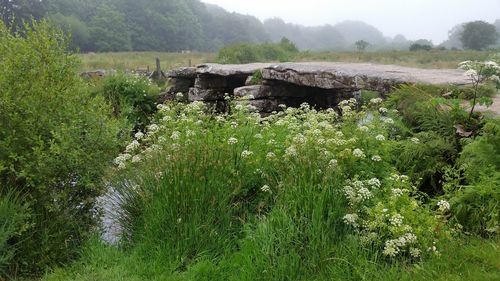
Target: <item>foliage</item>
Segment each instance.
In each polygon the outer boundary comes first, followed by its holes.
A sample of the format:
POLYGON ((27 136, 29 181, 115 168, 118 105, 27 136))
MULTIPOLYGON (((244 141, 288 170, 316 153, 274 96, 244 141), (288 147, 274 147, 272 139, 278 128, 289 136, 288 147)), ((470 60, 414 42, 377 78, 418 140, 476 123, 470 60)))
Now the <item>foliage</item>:
POLYGON ((115 117, 125 117, 136 130, 144 129, 149 122, 150 116, 156 112, 156 101, 159 90, 157 86, 153 85, 149 79, 133 75, 120 74, 109 76, 104 79, 97 89, 97 95, 104 97, 107 102, 112 106, 115 117))
POLYGON ((461 41, 464 48, 469 49, 478 50, 482 50, 496 43, 499 37, 495 26, 491 24, 487 23, 483 21, 473 21, 475 22, 470 22, 464 25, 463 31, 461 35, 461 41))
POLYGON ((299 52, 293 43, 284 37, 280 43, 250 44, 238 44, 222 48, 218 53, 217 58, 217 62, 227 64, 240 64, 257 62, 280 61, 288 61, 292 60, 293 56, 299 52))
POLYGON ((65 262, 77 255, 77 247, 86 235, 93 223, 94 200, 101 190, 100 178, 118 146, 119 120, 114 120, 110 115, 110 109, 102 98, 92 98, 76 74, 77 59, 66 52, 67 41, 61 32, 45 22, 39 23, 32 22, 31 26, 25 26, 23 33, 11 34, 4 24, 0 24, 0 124, 0 186, 8 191, 22 194, 22 204, 29 205, 28 229, 8 243, 16 244, 17 250, 9 268, 17 273, 37 272, 47 266, 65 262))
POLYGON ((363 40, 360 40, 355 42, 355 45, 358 51, 361 52, 362 52, 366 50, 366 48, 371 44, 363 40))
POLYGON ((430 45, 422 45, 418 43, 415 43, 411 45, 409 49, 411 51, 428 51, 432 50, 432 46, 430 45))
POLYGON ((92 38, 89 49, 102 52, 124 51, 128 51, 132 49, 131 35, 125 21, 125 15, 116 10, 114 7, 106 5, 102 5, 98 7, 96 15, 92 19, 90 23, 91 26, 90 31, 90 35, 92 38))

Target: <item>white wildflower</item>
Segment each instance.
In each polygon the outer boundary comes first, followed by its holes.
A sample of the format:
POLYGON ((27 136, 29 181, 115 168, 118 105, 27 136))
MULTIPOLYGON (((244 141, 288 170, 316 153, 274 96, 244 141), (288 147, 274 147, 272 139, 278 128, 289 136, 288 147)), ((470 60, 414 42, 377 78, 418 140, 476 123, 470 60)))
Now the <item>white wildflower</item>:
POLYGON ((403 216, 399 215, 401 214, 397 214, 393 216, 389 219, 390 224, 397 227, 401 226, 403 222, 403 216))
POLYGON ((330 160, 328 167, 329 166, 331 168, 336 168, 338 165, 338 160, 334 159, 330 160))
POLYGON ((379 107, 379 112, 383 114, 384 114, 388 113, 388 109, 383 107, 381 107, 380 109, 379 107))
POLYGON ((140 140, 144 137, 144 134, 143 133, 139 131, 140 132, 138 132, 134 135, 135 137, 135 139, 140 140))
POLYGON ((179 91, 176 95, 176 97, 179 101, 180 100, 184 98, 184 94, 180 92, 179 91))
POLYGON ((375 178, 369 179, 367 183, 373 188, 379 188, 381 187, 381 183, 379 179, 375 178))
POLYGON ((370 159, 375 162, 379 162, 383 160, 382 159, 379 155, 375 155, 370 159))
POLYGON ((245 158, 249 158, 252 154, 253 156, 253 152, 248 150, 244 150, 243 152, 242 150, 241 157, 245 159, 245 158))
POLYGON ((376 140, 381 141, 385 141, 386 140, 384 135, 379 134, 378 136, 377 134, 376 138, 375 136, 376 140))
POLYGON ((297 155, 297 151, 295 147, 293 146, 291 146, 287 148, 285 154, 288 156, 295 156, 297 155))
POLYGON ((399 197, 403 195, 403 190, 398 188, 395 188, 391 190, 393 196, 398 197, 399 197))
POLYGON ((272 193, 271 188, 267 185, 265 185, 261 187, 261 191, 267 193, 272 193))
POLYGON ((263 135, 259 133, 254 136, 256 139, 262 139, 263 137, 263 135))
POLYGON ((228 143, 229 145, 233 145, 238 143, 238 140, 234 137, 232 137, 228 139, 228 143))
POLYGON ((140 143, 136 140, 133 140, 128 146, 127 144, 126 151, 127 152, 132 152, 139 148, 140 147, 140 143))
POLYGON ((142 160, 141 156, 137 155, 136 155, 132 158, 131 162, 133 163, 137 163, 141 161, 142 160))
POLYGON ((181 133, 178 131, 174 131, 171 135, 171 136, 170 138, 175 141, 178 140, 179 140, 180 136, 181 133))
POLYGON ((352 151, 354 152, 352 152, 355 157, 360 158, 365 158, 366 156, 362 150, 357 148, 352 151))
POLYGON ((420 142, 420 140, 418 138, 414 137, 410 139, 410 141, 416 144, 419 144, 420 142))
POLYGON ((374 98, 370 100, 370 104, 376 105, 382 103, 383 100, 380 98, 374 98))
POLYGON ((343 218, 344 223, 345 223, 354 227, 358 227, 359 225, 357 221, 359 218, 360 217, 356 214, 346 214, 343 218))
POLYGON ((270 161, 276 159, 276 154, 272 152, 269 152, 268 154, 267 152, 266 159, 270 161))
POLYGON ((414 258, 419 258, 421 255, 421 250, 417 248, 412 247, 411 249, 410 247, 410 255, 414 258))
POLYGON ((369 128, 365 126, 362 126, 358 127, 360 131, 364 132, 368 132, 369 130, 369 128))
POLYGON ((445 212, 449 210, 450 210, 450 203, 444 200, 441 200, 437 203, 438 209, 440 212, 445 212))

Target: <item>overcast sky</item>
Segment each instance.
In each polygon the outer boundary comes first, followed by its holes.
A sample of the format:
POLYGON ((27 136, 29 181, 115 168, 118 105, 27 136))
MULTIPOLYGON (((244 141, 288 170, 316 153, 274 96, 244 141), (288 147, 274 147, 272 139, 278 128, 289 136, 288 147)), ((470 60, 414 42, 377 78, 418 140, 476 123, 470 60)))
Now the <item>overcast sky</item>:
POLYGON ((346 20, 360 20, 375 26, 387 36, 394 36, 398 34, 403 34, 409 39, 430 39, 435 43, 440 43, 447 39, 448 31, 457 24, 475 20, 484 20, 491 23, 500 17, 500 0, 308 0, 304 1, 284 0, 202 0, 202 1, 219 5, 229 11, 253 15, 262 20, 273 17, 279 17, 289 22, 305 25, 314 25, 333 24, 346 20))

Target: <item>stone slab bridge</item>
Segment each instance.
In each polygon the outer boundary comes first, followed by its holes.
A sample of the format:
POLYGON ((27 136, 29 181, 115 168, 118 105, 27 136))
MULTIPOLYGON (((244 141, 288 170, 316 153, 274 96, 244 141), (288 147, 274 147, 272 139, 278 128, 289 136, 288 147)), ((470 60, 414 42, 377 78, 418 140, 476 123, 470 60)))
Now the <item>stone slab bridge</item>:
POLYGON ((467 85, 469 81, 462 70, 454 69, 421 69, 398 66, 361 63, 312 62, 302 63, 281 63, 277 64, 263 63, 236 65, 204 64, 195 67, 181 68, 170 71, 167 75, 170 79, 170 88, 163 94, 163 99, 173 98, 176 93, 182 92, 188 101, 204 101, 224 110, 225 106, 224 95, 228 94, 232 96, 249 98, 249 103, 255 106, 262 113, 269 113, 278 109, 279 104, 296 107, 302 103, 306 102, 319 108, 327 108, 334 107, 343 99, 353 97, 361 90, 377 91, 383 94, 390 92, 394 87, 404 84, 460 85, 467 85))

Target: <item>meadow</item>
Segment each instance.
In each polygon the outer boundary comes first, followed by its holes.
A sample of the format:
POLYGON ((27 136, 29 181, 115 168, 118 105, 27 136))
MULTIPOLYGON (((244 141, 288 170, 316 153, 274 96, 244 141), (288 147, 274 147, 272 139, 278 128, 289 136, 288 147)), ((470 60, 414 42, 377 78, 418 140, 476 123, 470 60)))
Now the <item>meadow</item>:
MULTIPOLYGON (((291 56, 289 61, 327 61, 350 62, 366 62, 384 64, 391 64, 421 68, 456 68, 460 62, 467 60, 474 60, 483 61, 496 52, 492 51, 444 51, 435 50, 431 51, 420 51, 416 52, 404 51, 368 52, 300 52, 291 56)), ((80 71, 87 71, 101 69, 128 70, 145 69, 149 66, 152 71, 155 67, 155 57, 161 58, 162 68, 167 70, 181 67, 188 66, 190 59, 193 66, 198 64, 210 62, 216 62, 217 53, 192 53, 188 54, 157 52, 122 52, 120 53, 96 53, 80 54, 76 55, 81 59, 80 71)))

